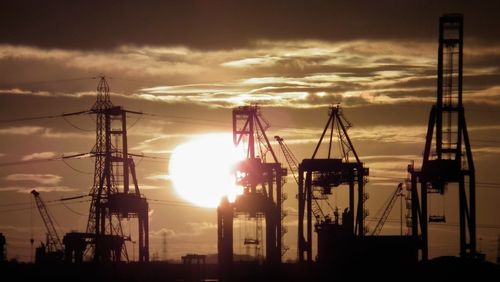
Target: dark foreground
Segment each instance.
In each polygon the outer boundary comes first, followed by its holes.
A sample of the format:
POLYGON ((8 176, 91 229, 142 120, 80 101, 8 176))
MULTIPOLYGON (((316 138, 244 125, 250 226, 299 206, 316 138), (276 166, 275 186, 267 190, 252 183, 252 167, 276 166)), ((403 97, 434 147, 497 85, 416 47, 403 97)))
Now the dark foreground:
POLYGON ((267 281, 344 281, 348 279, 355 281, 359 279, 370 279, 370 281, 389 280, 431 281, 437 278, 443 278, 447 281, 460 281, 466 278, 472 278, 476 281, 500 281, 500 265, 493 263, 461 259, 453 257, 440 257, 427 262, 405 267, 390 265, 386 265, 382 262, 375 262, 371 265, 337 268, 333 265, 324 266, 312 265, 284 264, 274 267, 262 265, 243 263, 236 263, 229 269, 220 269, 214 264, 208 264, 202 267, 170 263, 154 262, 143 264, 136 263, 100 265, 92 264, 41 264, 7 263, 0 264, 1 281, 66 281, 70 282, 105 281, 111 282, 116 281, 126 282, 137 281, 156 281, 250 281, 254 282, 267 281))

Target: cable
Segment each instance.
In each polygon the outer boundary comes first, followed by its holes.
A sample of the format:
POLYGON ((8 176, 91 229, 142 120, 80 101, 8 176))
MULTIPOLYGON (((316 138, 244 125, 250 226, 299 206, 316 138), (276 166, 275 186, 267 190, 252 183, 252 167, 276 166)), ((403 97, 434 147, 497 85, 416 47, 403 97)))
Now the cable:
POLYGON ((47 116, 42 116, 28 117, 13 119, 4 119, 0 120, 0 122, 4 123, 9 122, 16 122, 33 120, 44 119, 48 119, 57 118, 61 116, 59 115, 45 115, 47 116))
POLYGON ((27 117, 11 119, 4 119, 0 120, 0 123, 17 122, 35 120, 46 119, 50 119, 63 117, 77 115, 89 113, 91 112, 87 110, 83 110, 85 111, 81 111, 69 113, 65 113, 57 115, 47 115, 41 116, 27 117))
MULTIPOLYGON (((477 229, 478 228, 491 229, 500 229, 500 225, 494 224, 476 224, 477 229)), ((448 222, 446 223, 440 223, 439 226, 459 227, 461 225, 458 223, 452 222, 448 222)), ((400 219, 387 219, 386 222, 400 223, 400 219)), ((380 219, 376 218, 367 218, 366 221, 377 221, 380 219)))
POLYGON ((64 207, 70 211, 80 216, 88 216, 88 214, 83 214, 74 210, 69 207, 63 202, 61 202, 64 207))
POLYGON ((79 173, 89 175, 94 174, 91 172, 87 172, 77 169, 76 168, 72 166, 67 162, 63 159, 61 159, 64 164, 74 171, 79 173))
POLYGON ((140 158, 139 161, 134 165, 137 167, 139 167, 142 162, 144 159, 145 158, 140 158))
MULTIPOLYGON (((67 166, 76 171, 85 174, 91 174, 93 173, 81 171, 73 167, 64 161, 64 159, 74 159, 78 158, 79 159, 89 157, 95 157, 95 154, 91 153, 83 153, 67 156, 62 155, 58 157, 45 159, 24 160, 12 162, 8 162, 0 163, 0 167, 20 165, 49 162, 52 161, 63 161, 67 166)), ((143 158, 155 160, 168 160, 171 158, 165 157, 159 157, 144 155, 134 154, 130 153, 127 155, 143 158)))
POLYGON ((58 201, 67 201, 71 200, 78 199, 90 196, 88 194, 84 194, 82 195, 74 196, 72 197, 62 198, 58 201))
POLYGON ((139 115, 139 117, 131 124, 133 125, 131 125, 126 129, 129 130, 135 126, 143 117, 143 115, 139 115))
POLYGON ((160 157, 150 156, 142 154, 138 154, 128 153, 129 156, 133 156, 142 158, 153 159, 168 160, 171 158, 167 157, 160 157))
MULTIPOLYGON (((22 207, 24 208, 20 208, 10 209, 0 210, 0 213, 7 212, 11 212, 22 211, 31 209, 31 207, 22 207)), ((71 204, 78 203, 90 202, 92 200, 80 200, 82 201, 71 202, 71 204)), ((62 202, 58 202, 60 203, 56 203, 45 205, 48 206, 53 206, 62 205, 62 202)), ((53 201, 46 201, 46 203, 49 202, 54 202, 54 200, 53 201)), ((56 201, 61 201, 59 200, 55 200, 56 201)))
POLYGON ((62 117, 64 121, 72 127, 79 130, 89 132, 94 131, 94 129, 85 129, 78 126, 77 126, 69 121, 66 117, 66 116, 63 115, 62 117))
POLYGON ((12 162, 8 162, 0 163, 0 167, 11 166, 28 164, 35 163, 40 163, 53 161, 58 160, 60 160, 60 158, 53 158, 51 159, 40 159, 28 160, 12 162))
MULTIPOLYGON (((63 201, 68 201, 76 199, 84 198, 90 196, 87 194, 81 194, 83 195, 79 195, 65 198, 55 199, 56 200, 43 201, 46 203, 53 203, 63 201)), ((28 202, 24 202, 12 203, 4 204, 0 205, 0 207, 17 206, 27 206, 33 204, 33 199, 32 199, 28 202)))
POLYGON ((80 154, 76 154, 67 156, 62 155, 58 157, 52 158, 42 159, 24 160, 12 162, 8 162, 0 163, 0 167, 8 166, 21 165, 35 163, 40 163, 54 161, 66 159, 79 158, 89 157, 92 155, 89 153, 78 153, 80 154))
POLYGON ((206 119, 196 118, 181 116, 167 115, 150 113, 146 112, 142 112, 141 114, 145 116, 156 117, 168 118, 173 119, 180 119, 187 120, 196 121, 196 123, 201 122, 210 122, 212 123, 222 125, 220 124, 228 125, 229 123, 225 121, 217 120, 206 119))
MULTIPOLYGON (((500 182, 476 182, 476 187, 480 187, 490 189, 500 189, 500 182), (492 187, 487 187, 490 186, 492 187)), ((381 178, 389 180, 395 180, 400 181, 406 178, 404 177, 400 177, 402 178, 394 177, 382 176, 370 175, 373 177, 381 178)), ((394 172, 392 171, 386 171, 389 172, 394 172)))

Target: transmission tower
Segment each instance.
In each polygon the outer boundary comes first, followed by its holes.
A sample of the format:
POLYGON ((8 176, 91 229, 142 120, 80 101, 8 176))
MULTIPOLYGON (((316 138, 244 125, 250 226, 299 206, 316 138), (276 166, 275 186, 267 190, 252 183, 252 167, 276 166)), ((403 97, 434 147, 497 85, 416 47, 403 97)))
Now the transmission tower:
POLYGON ((112 171, 106 165, 106 157, 107 147, 110 147, 111 140, 106 140, 106 133, 105 111, 113 106, 110 100, 109 87, 105 77, 101 77, 97 89, 97 99, 91 110, 96 113, 96 143, 92 151, 95 157, 95 165, 93 185, 90 192, 92 199, 87 226, 87 233, 92 233, 99 234, 99 228, 101 227, 96 224, 99 217, 99 208, 100 195, 103 193, 100 190, 101 183, 108 185, 103 189, 110 188, 111 184, 112 171))
POLYGON ((148 205, 146 199, 141 197, 136 177, 134 163, 128 152, 126 118, 126 113, 135 113, 113 105, 110 100, 109 86, 104 76, 101 76, 97 88, 97 99, 91 110, 96 116, 96 143, 91 153, 95 158, 95 168, 93 185, 90 194, 92 198, 87 226, 87 237, 92 235, 92 243, 89 249, 92 253, 94 261, 120 261, 122 254, 128 261, 128 256, 124 241, 131 239, 123 236, 122 223, 122 218, 138 217, 139 230, 139 261, 149 261, 148 240, 148 205), (129 193, 130 176, 131 175, 136 193, 129 193))
POLYGON ((168 233, 164 232, 162 234, 162 248, 163 256, 163 260, 166 261, 168 260, 167 255, 167 234, 168 233))
POLYGON ((101 76, 97 87, 97 97, 96 101, 91 109, 92 112, 96 114, 96 142, 91 152, 95 159, 94 181, 90 192, 91 200, 87 229, 87 234, 95 234, 94 242, 91 246, 94 261, 101 261, 106 260, 104 246, 101 245, 100 240, 101 236, 107 234, 115 234, 123 237, 123 233, 120 220, 114 220, 109 216, 104 215, 102 207, 106 198, 111 194, 117 192, 110 157, 112 150, 112 141, 109 135, 105 133, 110 132, 110 121, 107 113, 113 106, 110 99, 109 86, 104 76, 101 76))

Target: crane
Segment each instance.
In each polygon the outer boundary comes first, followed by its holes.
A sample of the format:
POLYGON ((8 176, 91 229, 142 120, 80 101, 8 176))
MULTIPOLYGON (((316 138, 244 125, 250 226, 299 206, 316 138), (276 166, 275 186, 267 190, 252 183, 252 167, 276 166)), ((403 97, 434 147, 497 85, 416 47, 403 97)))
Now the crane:
POLYGON ((45 246, 47 253, 62 253, 63 249, 63 245, 55 228, 53 222, 51 215, 47 209, 45 204, 41 198, 39 192, 32 190, 31 193, 34 197, 36 204, 45 226, 47 230, 46 246, 45 246))
POLYGON ((402 192, 403 183, 399 183, 396 189, 390 197, 386 203, 387 203, 384 210, 371 235, 375 236, 379 235, 387 219, 395 204, 398 197, 400 197, 404 196, 402 192))
MULTIPOLYGON (((278 143, 283 153, 294 178, 298 186, 299 183, 297 175, 298 173, 298 161, 290 149, 285 143, 283 138, 279 136, 274 136, 274 138, 278 143)), ((313 197, 313 201, 312 210, 317 223, 318 222, 320 218, 324 218, 324 214, 317 201, 317 197, 313 197)))

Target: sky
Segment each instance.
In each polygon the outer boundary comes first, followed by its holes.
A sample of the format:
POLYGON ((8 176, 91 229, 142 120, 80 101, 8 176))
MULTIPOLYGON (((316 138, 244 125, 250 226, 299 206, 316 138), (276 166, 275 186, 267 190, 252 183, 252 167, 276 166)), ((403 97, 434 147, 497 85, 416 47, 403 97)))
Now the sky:
MULTIPOLYGON (((31 208, 31 189, 38 189, 61 228, 60 234, 73 230, 85 230, 89 201, 71 201, 62 205, 58 198, 87 194, 92 185, 93 159, 43 162, 19 165, 4 165, 13 162, 52 158, 91 150, 95 140, 95 123, 92 116, 12 121, 19 118, 52 115, 90 109, 96 97, 97 76, 106 75, 110 87, 113 104, 154 115, 129 116, 129 151, 154 157, 136 159, 138 179, 142 193, 150 199, 150 252, 163 259, 163 233, 167 239, 167 259, 177 259, 189 252, 216 253, 216 210, 192 206, 177 195, 168 176, 168 158, 176 146, 204 134, 231 132, 231 108, 258 103, 269 123, 268 136, 281 135, 299 160, 309 158, 327 120, 329 105, 341 103, 346 117, 353 125, 349 132, 360 158, 370 169, 367 207, 372 217, 406 175, 406 167, 413 159, 418 166, 421 161, 429 112, 436 95, 438 17, 445 13, 464 13, 464 105, 477 174, 477 212, 479 248, 491 260, 495 260, 500 226, 499 213, 500 179, 496 162, 500 155, 500 34, 496 18, 500 3, 495 1, 297 1, 185 1, 1 1, 0 10, 0 230, 7 238, 8 258, 30 261, 29 237, 33 236, 37 242, 44 240, 45 229, 36 209, 31 208)), ((458 251, 457 189, 450 189, 443 199, 436 199, 431 206, 438 213, 446 213, 447 225, 430 225, 430 256, 456 255, 458 251)), ((289 195, 284 207, 290 212, 286 221, 289 231, 284 242, 291 247, 284 258, 296 259, 296 187, 290 178, 285 186, 289 195)), ((399 234, 399 214, 394 212, 382 234, 399 234)), ((346 207, 340 189, 336 206, 346 207)))

